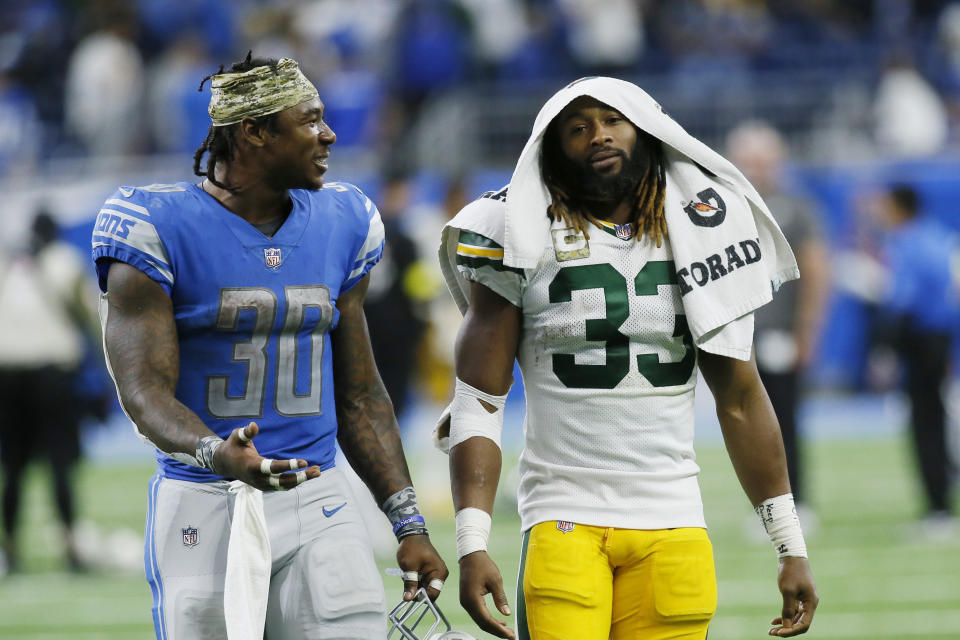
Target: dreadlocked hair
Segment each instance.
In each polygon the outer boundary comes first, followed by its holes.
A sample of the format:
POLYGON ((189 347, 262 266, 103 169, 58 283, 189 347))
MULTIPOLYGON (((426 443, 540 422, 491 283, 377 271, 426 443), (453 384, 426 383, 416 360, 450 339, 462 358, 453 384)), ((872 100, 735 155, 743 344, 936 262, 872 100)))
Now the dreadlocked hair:
MULTIPOLYGON (((647 167, 636 188, 633 211, 629 222, 636 228, 635 237, 638 242, 646 236, 660 247, 667 234, 667 226, 664 211, 664 201, 666 188, 665 165, 662 143, 650 134, 638 129, 638 142, 634 152, 645 155, 643 166, 647 167)), ((552 122, 545 133, 541 153, 541 176, 552 198, 552 202, 547 209, 547 215, 553 221, 560 220, 589 239, 589 223, 601 228, 601 223, 589 210, 587 197, 575 191, 575 180, 565 179, 565 172, 561 165, 564 158, 557 128, 552 122)))
MULTIPOLYGON (((218 187, 233 192, 236 188, 223 184, 216 179, 215 170, 217 163, 229 161, 233 159, 236 147, 235 137, 238 124, 218 127, 211 125, 203 142, 196 150, 194 154, 194 175, 202 176, 218 187), (209 154, 205 168, 201 169, 202 158, 205 154, 209 154)), ((233 63, 228 72, 233 73, 242 73, 261 66, 270 66, 276 74, 278 60, 270 58, 252 58, 252 51, 249 51, 244 60, 233 63)), ((270 131, 275 131, 277 113, 253 118, 262 127, 270 131)), ((220 65, 218 71, 205 77, 201 82, 198 91, 202 92, 205 83, 216 75, 224 73, 224 66, 220 65)))

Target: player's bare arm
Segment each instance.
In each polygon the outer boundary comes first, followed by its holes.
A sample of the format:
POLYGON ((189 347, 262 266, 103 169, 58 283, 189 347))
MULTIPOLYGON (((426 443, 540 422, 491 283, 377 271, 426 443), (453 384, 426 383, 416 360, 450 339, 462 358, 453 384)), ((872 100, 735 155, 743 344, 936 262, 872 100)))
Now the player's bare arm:
POLYGON ((368 486, 379 503, 393 493, 411 484, 411 481, 393 408, 375 365, 362 303, 370 280, 368 275, 353 288, 339 297, 337 307, 340 313, 339 325, 331 334, 333 352, 334 384, 339 431, 338 440, 348 461, 368 486))
MULTIPOLYGON (((349 291, 341 295, 336 303, 341 316, 338 326, 331 334, 333 358, 335 398, 338 423, 338 441, 348 461, 373 494, 379 505, 396 493, 412 484, 393 407, 375 365, 363 305, 369 279, 369 274, 349 291)), ((401 539, 397 557, 401 569, 418 572, 420 584, 426 587, 429 596, 435 599, 440 590, 427 586, 432 579, 445 580, 449 572, 426 535, 410 535, 401 539)), ((405 596, 413 597, 418 581, 405 580, 405 596)))
MULTIPOLYGON (((460 380, 491 395, 505 395, 510 387, 521 327, 521 310, 482 284, 473 283, 471 289, 471 304, 458 334, 456 348, 456 373, 460 380)), ((455 511, 473 507, 492 515, 502 462, 500 448, 490 439, 474 436, 452 447, 450 451, 450 471, 455 511)), ((487 608, 483 598, 491 593, 495 605, 502 614, 509 615, 510 611, 499 570, 486 551, 480 550, 463 556, 460 560, 460 603, 482 630, 502 638, 515 638, 513 631, 502 621, 495 619, 487 608)), ((494 408, 477 399, 488 410, 494 408)))
MULTIPOLYGON (((144 435, 163 452, 194 455, 201 439, 215 435, 197 415, 175 398, 175 391, 179 373, 179 350, 171 300, 159 285, 139 270, 122 262, 113 262, 108 274, 107 313, 104 332, 105 351, 116 382, 122 405, 144 435)), ((236 429, 215 453, 214 470, 221 475, 239 479, 261 490, 275 490, 261 467, 264 458, 258 454, 252 440, 258 432, 258 426, 253 423, 241 429, 236 429)), ((299 480, 295 474, 282 474, 291 469, 289 460, 272 460, 269 472, 279 475, 280 488, 291 488, 301 481, 320 475, 319 467, 310 467, 299 480)), ((306 461, 298 460, 299 468, 307 467, 306 461)))
MULTIPOLYGON (((726 447, 740 482, 752 505, 757 505, 770 498, 790 492, 783 445, 778 423, 756 368, 755 360, 742 361, 700 351, 699 357, 700 369, 716 400, 717 411, 726 447)), ((803 634, 809 629, 819 600, 810 567, 806 557, 786 557, 781 559, 778 574, 778 585, 783 597, 782 614, 773 620, 770 635, 785 637, 803 634)))

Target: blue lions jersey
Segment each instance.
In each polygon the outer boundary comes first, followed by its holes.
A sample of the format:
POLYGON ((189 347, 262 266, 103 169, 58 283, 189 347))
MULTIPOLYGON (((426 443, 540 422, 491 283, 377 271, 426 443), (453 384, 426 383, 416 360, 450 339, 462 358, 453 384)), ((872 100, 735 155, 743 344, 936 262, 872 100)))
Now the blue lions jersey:
MULTIPOLYGON (((301 458, 324 469, 334 466, 336 429, 330 332, 338 324, 337 298, 359 282, 381 257, 384 238, 383 225, 375 205, 353 185, 332 183, 317 191, 292 190, 293 209, 279 230, 271 238, 226 208, 194 183, 121 188, 108 199, 96 218, 92 248, 101 290, 106 291, 110 259, 132 264, 160 285, 170 295, 178 334, 180 365, 176 398, 196 413, 211 430, 225 439, 234 429, 256 421, 261 431, 254 441, 260 454, 271 459, 301 458)), ((209 471, 180 463, 158 450, 159 470, 169 478, 197 481, 218 479, 209 471)))

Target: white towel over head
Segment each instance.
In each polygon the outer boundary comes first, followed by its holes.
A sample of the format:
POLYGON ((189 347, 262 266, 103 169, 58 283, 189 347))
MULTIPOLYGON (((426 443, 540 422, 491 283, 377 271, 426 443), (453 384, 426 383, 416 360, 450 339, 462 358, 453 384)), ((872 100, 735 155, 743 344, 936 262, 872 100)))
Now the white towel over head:
POLYGON ((538 114, 530 137, 521 154, 509 185, 504 233, 504 265, 525 269, 534 269, 550 242, 549 220, 545 212, 552 199, 540 173, 540 154, 544 134, 551 121, 574 99, 587 95, 621 112, 631 123, 663 142, 667 184, 665 204, 668 238, 675 260, 685 313, 696 344, 709 351, 742 359, 749 358, 752 341, 752 321, 748 331, 728 331, 717 341, 719 329, 770 301, 774 290, 783 282, 800 277, 792 250, 756 189, 730 162, 685 131, 642 88, 621 79, 594 77, 574 81, 550 98, 538 114))

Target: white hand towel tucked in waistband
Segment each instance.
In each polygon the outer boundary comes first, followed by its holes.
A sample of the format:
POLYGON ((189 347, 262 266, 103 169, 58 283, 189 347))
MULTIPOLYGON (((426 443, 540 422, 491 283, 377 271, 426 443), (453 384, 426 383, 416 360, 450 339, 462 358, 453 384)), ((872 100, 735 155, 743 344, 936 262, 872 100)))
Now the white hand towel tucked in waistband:
POLYGON ((263 640, 272 561, 270 546, 263 506, 263 495, 261 491, 239 480, 231 481, 229 491, 235 496, 228 551, 224 593, 224 610, 228 640, 263 640))

